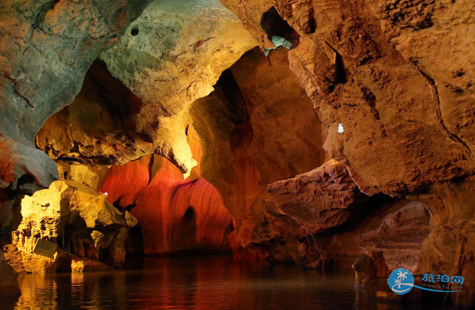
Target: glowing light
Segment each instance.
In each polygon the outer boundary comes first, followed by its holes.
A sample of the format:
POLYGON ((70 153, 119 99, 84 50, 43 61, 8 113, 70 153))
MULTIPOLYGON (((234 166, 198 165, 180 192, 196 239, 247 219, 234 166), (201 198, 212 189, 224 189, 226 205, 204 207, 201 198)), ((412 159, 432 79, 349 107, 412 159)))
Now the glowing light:
POLYGON ((339 123, 337 132, 340 133, 344 133, 344 128, 342 123, 339 123))

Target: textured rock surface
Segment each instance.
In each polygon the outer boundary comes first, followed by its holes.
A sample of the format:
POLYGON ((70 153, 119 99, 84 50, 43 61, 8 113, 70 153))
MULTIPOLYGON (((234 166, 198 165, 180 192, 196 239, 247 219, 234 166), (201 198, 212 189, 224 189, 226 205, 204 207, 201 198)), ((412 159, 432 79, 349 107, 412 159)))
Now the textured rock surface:
MULTIPOLYGON (((473 269, 470 237, 473 233, 470 225, 474 215, 473 207, 461 201, 470 201, 471 181, 457 183, 462 179, 474 173, 473 149, 473 90, 474 66, 472 60, 474 42, 467 34, 473 31, 475 5, 469 1, 406 1, 378 0, 369 2, 348 0, 338 1, 242 1, 223 0, 224 4, 237 14, 245 26, 257 39, 261 48, 266 48, 265 33, 259 23, 264 12, 273 5, 299 35, 299 45, 289 52, 290 67, 311 100, 326 129, 325 149, 331 157, 343 163, 362 192, 372 196, 379 192, 395 196, 402 196, 412 193, 415 198, 433 184, 425 199, 431 218, 431 233, 422 248, 420 265, 425 271, 462 273, 474 281, 468 271, 473 269)), ((455 303, 470 306, 474 299, 472 289, 467 289, 455 303)), ((416 244, 423 238, 426 225, 420 224, 414 237, 409 243, 416 244)), ((414 217, 423 220, 423 215, 414 217)))
POLYGON ((71 104, 49 118, 39 132, 36 138, 38 147, 44 150, 51 158, 69 161, 73 160, 85 164, 93 165, 98 164, 103 165, 125 163, 138 157, 147 152, 153 152, 153 148, 150 142, 145 143, 138 133, 133 130, 134 118, 141 106, 141 101, 119 81, 111 76, 104 63, 98 61, 93 63, 86 75, 82 89, 71 104))
MULTIPOLYGON (((300 35, 300 44, 288 54, 291 68, 298 77, 328 130, 328 137, 325 146, 332 157, 345 163, 350 169, 352 176, 363 191, 370 194, 380 191, 391 194, 414 190, 424 185, 465 176, 472 173, 474 167, 470 150, 470 126, 469 116, 473 103, 470 78, 473 66, 466 63, 470 57, 456 57, 450 66, 444 65, 447 55, 469 55, 473 49, 472 42, 457 34, 469 31, 472 24, 466 12, 472 10, 474 5, 465 0, 453 4, 448 1, 436 5, 433 1, 424 1, 414 6, 392 1, 375 1, 368 3, 354 1, 322 2, 308 1, 300 5, 285 1, 274 1, 279 12, 300 35), (304 25, 311 23, 312 16, 316 24, 315 33, 306 33, 304 25), (340 122, 346 131, 342 134, 336 132, 340 122), (449 51, 453 46, 457 46, 457 51, 449 51)), ((254 1, 243 3, 222 1, 237 14, 254 36, 260 37, 264 35, 258 24, 261 14, 273 4, 254 1)))
POLYGON ((252 242, 267 242, 275 236, 280 234, 276 226, 268 223, 265 207, 267 184, 305 172, 319 166, 324 160, 322 134, 318 118, 312 110, 311 104, 289 69, 286 50, 276 50, 267 60, 259 50, 252 50, 231 68, 230 72, 225 73, 215 87, 216 91, 207 97, 196 101, 191 110, 192 125, 199 135, 203 151, 201 166, 202 176, 218 188, 227 207, 236 221, 237 234, 234 240, 237 245, 246 247, 252 242))
POLYGON ((135 130, 143 136, 147 137, 158 153, 172 160, 186 173, 196 164, 187 143, 186 130, 186 118, 188 110, 193 101, 209 94, 221 73, 239 59, 242 54, 256 45, 255 41, 244 29, 240 21, 216 0, 182 1, 169 0, 167 1, 154 1, 135 22, 131 24, 127 30, 127 35, 119 39, 118 45, 101 55, 113 75, 117 77, 143 101, 143 106, 136 118, 135 130))
MULTIPOLYGON (((474 299, 474 211, 470 202, 475 185, 472 178, 475 166, 472 156, 474 100, 473 34, 475 5, 468 0, 449 1, 341 0, 305 1, 273 0, 221 1, 242 20, 242 24, 216 1, 199 0, 191 4, 179 1, 155 1, 126 31, 125 35, 92 66, 74 103, 49 119, 37 138, 37 144, 53 158, 62 161, 62 178, 80 178, 83 183, 108 193, 108 198, 118 209, 131 209, 140 221, 146 253, 162 253, 200 247, 227 248, 226 235, 238 255, 286 261, 291 260, 322 268, 329 258, 344 264, 367 251, 382 251, 390 269, 403 266, 413 272, 444 273, 465 276, 465 289, 453 302, 472 307, 474 299), (288 40, 290 52, 283 48, 271 49, 274 36, 288 40), (270 53, 266 59, 258 49, 248 53, 221 75, 254 44, 270 53), (111 168, 106 181, 98 166, 125 164, 111 168), (290 26, 282 34, 280 14, 290 26), (231 214, 237 231, 230 233, 231 214)), ((126 1, 105 6, 106 1, 77 3, 54 2, 11 5, 11 0, 0 6, 2 36, 0 48, 0 67, 5 72, 0 96, 1 128, 0 187, 8 187, 1 199, 11 201, 19 174, 35 175, 37 183, 47 184, 56 177, 51 166, 44 166, 40 155, 24 149, 45 119, 60 107, 71 101, 89 64, 125 28, 135 13, 120 17, 128 9, 126 1), (107 13, 101 17, 96 13, 107 8, 107 13), (52 82, 44 87, 44 79, 52 82)), ((125 239, 123 229, 108 246, 125 239)), ((2 216, 2 224, 13 221, 7 216, 2 216)), ((13 204, 6 203, 1 210, 9 210, 13 204)))
POLYGON ((268 185, 267 190, 270 196, 266 206, 266 211, 273 216, 280 225, 297 237, 304 237, 317 234, 345 223, 350 216, 352 207, 354 208, 355 197, 360 194, 354 182, 347 173, 345 166, 334 160, 330 160, 318 168, 290 179, 275 182, 268 185))
POLYGON ((9 147, 6 156, 11 158, 7 181, 2 174, 1 186, 5 188, 5 183, 14 183, 11 178, 17 179, 27 168, 47 187, 51 181, 51 171, 52 163, 34 149, 34 137, 47 118, 72 101, 80 89, 83 78, 88 68, 101 52, 114 43, 125 28, 145 8, 146 0, 134 1, 83 1, 79 2, 59 1, 27 1, 7 0, 0 4, 0 32, 2 33, 0 45, 0 133, 4 138, 14 140, 10 143, 18 152, 9 147), (25 158, 21 163, 14 159, 19 156, 25 158))
POLYGON ((76 180, 79 182, 96 191, 99 191, 103 184, 109 172, 108 166, 92 166, 82 165, 75 162, 69 162, 60 160, 56 162, 59 174, 61 179, 66 180, 76 180))
POLYGON ((151 153, 157 153, 171 160, 186 174, 196 165, 187 141, 187 115, 191 104, 195 99, 208 95, 223 70, 227 69, 245 52, 257 44, 246 31, 237 18, 217 1, 197 1, 192 4, 173 1, 154 1, 128 29, 115 48, 110 49, 100 57, 107 63, 97 62, 89 69, 82 89, 73 104, 49 119, 38 135, 36 144, 53 158, 78 159, 81 163, 94 164, 122 164, 151 153), (112 78, 111 73, 119 79, 112 78))
POLYGON ((419 270, 420 273, 445 274, 451 276, 464 276, 463 291, 451 297, 455 303, 469 307, 475 307, 475 220, 473 202, 473 197, 475 189, 475 178, 471 177, 461 182, 438 184, 431 187, 430 194, 426 196, 427 206, 431 216, 431 232, 422 247, 419 270))
POLYGON ((58 244, 60 248, 78 256, 101 260, 113 266, 120 266, 125 260, 125 241, 127 234, 127 230, 137 224, 136 220, 129 212, 122 213, 106 201, 106 196, 98 194, 93 190, 75 181, 54 181, 50 188, 36 192, 33 196, 26 196, 22 201, 22 221, 17 230, 13 232, 13 244, 9 248, 9 255, 13 261, 19 254, 22 258, 16 260, 21 261, 22 269, 28 272, 44 272, 49 269, 56 270, 62 262, 58 262, 62 256, 68 255, 58 254, 52 259, 32 253, 38 239, 44 239, 58 244), (100 251, 107 250, 107 257, 100 251), (122 229, 126 229, 124 237, 122 229))
MULTIPOLYGON (((461 25, 458 18, 465 19, 460 15, 452 21, 456 31, 449 31, 445 27, 446 2, 436 10, 432 1, 426 1, 420 6, 412 6, 384 1, 352 6, 351 1, 346 1, 326 10, 327 17, 316 13, 317 31, 310 37, 303 36, 301 45, 291 52, 290 60, 294 71, 299 77, 308 94, 312 98, 322 120, 329 128, 326 148, 333 157, 345 160, 359 186, 369 193, 379 190, 392 195, 405 190, 412 191, 424 185, 473 174, 473 163, 470 150, 462 131, 449 128, 445 119, 460 119, 445 116, 440 94, 447 81, 439 77, 446 74, 445 68, 430 72, 422 63, 445 63, 447 53, 432 52, 448 46, 445 36, 469 29, 469 25, 461 25), (415 28, 410 31, 401 29, 397 18, 386 18, 387 13, 403 16, 398 10, 407 10, 403 18, 418 15, 421 7, 426 7, 431 13, 431 26, 415 28), (410 38, 432 36, 430 48, 426 43, 417 43, 410 38), (344 135, 336 133, 336 125, 341 122, 345 129, 344 135), (410 45, 396 44, 400 42, 414 41, 410 45), (334 76, 330 81, 321 77, 334 76), (344 77, 337 80, 338 71, 344 77), (419 56, 414 59, 409 53, 419 56)), ((473 103, 469 92, 461 94, 453 92, 447 99, 458 107, 453 110, 470 110, 473 103)), ((470 53, 473 47, 462 40, 455 45, 460 46, 460 53, 470 53)), ((453 71, 459 70, 461 64, 457 61, 450 63, 453 71)), ((451 9, 457 12, 459 2, 451 9)), ((469 66, 465 66, 466 70, 474 70, 469 66)), ((469 8, 474 5, 465 3, 469 8)))
POLYGON ((101 190, 108 193, 108 201, 124 208, 131 209, 132 214, 138 219, 143 237, 143 248, 145 254, 164 254, 186 250, 228 251, 229 247, 227 238, 232 228, 232 217, 225 207, 217 190, 209 183, 202 179, 184 179, 179 169, 167 160, 156 155, 144 157, 137 161, 130 162, 122 166, 116 166, 112 168, 101 190))
POLYGON ((404 268, 416 274, 418 270, 421 253, 421 245, 430 232, 429 219, 429 214, 425 208, 425 204, 415 201, 409 201, 405 199, 391 201, 387 199, 371 201, 358 213, 360 219, 356 221, 349 221, 347 225, 342 226, 318 237, 324 253, 332 259, 335 267, 342 268, 351 265, 356 258, 366 252, 381 251, 390 270, 394 270, 398 268, 404 268))
POLYGON ((44 152, 6 138, 0 134, 0 187, 3 188, 11 187, 13 189, 17 188, 17 182, 20 177, 24 175, 29 175, 35 178, 36 183, 47 185, 58 178, 58 173, 56 167, 49 157, 44 152))

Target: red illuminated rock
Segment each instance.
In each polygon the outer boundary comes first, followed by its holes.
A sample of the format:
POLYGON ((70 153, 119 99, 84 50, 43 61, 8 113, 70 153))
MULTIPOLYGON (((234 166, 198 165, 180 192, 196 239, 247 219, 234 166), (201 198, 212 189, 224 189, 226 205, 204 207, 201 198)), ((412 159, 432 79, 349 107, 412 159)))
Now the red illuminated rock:
MULTIPOLYGON (((134 216, 138 219, 143 237, 144 249, 145 254, 162 254, 184 250, 208 250, 215 251, 230 250, 227 238, 232 228, 232 218, 229 212, 224 206, 220 194, 212 185, 203 179, 185 180, 180 170, 166 159, 156 156, 143 158, 139 161, 131 162, 125 165, 113 167, 101 191, 108 193, 108 201, 126 208, 130 208, 134 216), (141 178, 144 182, 140 183, 141 178)), ((197 147, 193 148, 198 151, 197 147)))

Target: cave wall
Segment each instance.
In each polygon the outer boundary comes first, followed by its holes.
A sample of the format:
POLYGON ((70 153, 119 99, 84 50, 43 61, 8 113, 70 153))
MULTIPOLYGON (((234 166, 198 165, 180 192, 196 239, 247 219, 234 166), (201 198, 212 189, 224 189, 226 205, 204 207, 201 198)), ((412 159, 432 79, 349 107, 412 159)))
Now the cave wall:
POLYGON ((180 170, 168 160, 156 155, 151 155, 121 166, 113 166, 100 192, 106 193, 109 202, 120 208, 129 209, 138 220, 143 238, 143 253, 148 254, 168 254, 183 251, 230 251, 228 236, 233 229, 233 218, 224 205, 220 195, 214 186, 203 179, 198 178, 194 179, 190 178, 185 180, 180 170))
POLYGON ((57 172, 52 161, 34 147, 35 136, 47 118, 72 101, 81 88, 83 78, 91 64, 104 50, 113 45, 129 23, 140 15, 148 1, 92 1, 76 2, 43 0, 45 1, 3 1, 0 7, 0 31, 2 35, 0 47, 0 68, 2 72, 0 79, 0 114, 2 154, 1 185, 4 188, 11 185, 15 188, 17 179, 26 173, 35 176, 40 184, 48 186, 51 181, 57 179, 57 172))
MULTIPOLYGON (((322 148, 323 134, 320 122, 303 90, 299 86, 296 78, 290 72, 285 48, 276 51, 267 58, 258 50, 251 50, 226 72, 222 76, 215 87, 216 91, 209 96, 196 101, 190 111, 192 123, 200 138, 203 151, 201 169, 203 177, 215 185, 236 221, 236 234, 232 235, 235 253, 255 244, 279 243, 281 239, 289 237, 292 241, 295 237, 289 236, 278 228, 265 210, 265 200, 267 196, 267 185, 272 182, 290 177, 317 167, 325 161, 325 154, 322 148)), ((286 252, 282 260, 293 260, 286 252)), ((272 247, 264 246, 265 253, 272 247)))
MULTIPOLYGON (((470 61, 474 42, 466 35, 472 31, 474 4, 469 1, 349 1, 245 1, 222 0, 224 4, 239 16, 247 30, 258 40, 261 49, 268 49, 272 43, 260 23, 264 13, 274 6, 299 36, 299 42, 289 53, 290 70, 298 77, 300 84, 305 90, 326 129, 325 149, 331 157, 344 164, 352 178, 362 192, 370 196, 380 193, 396 197, 405 197, 421 202, 429 211, 431 219, 431 232, 421 249, 419 272, 445 273, 450 272, 460 273, 471 268, 470 227, 474 212, 472 207, 447 197, 462 197, 470 192, 471 181, 463 179, 473 174, 474 163, 472 155, 473 135, 472 117, 473 105, 473 65, 470 61), (448 214, 467 214, 466 220, 450 221, 448 214), (438 224, 441 220, 449 223, 443 230, 438 224), (454 234, 448 233, 445 229, 460 232, 454 234)), ((473 294, 470 288, 457 296, 456 304, 472 306, 473 294)))
POLYGON ((361 189, 368 194, 379 192, 394 195, 406 191, 413 191, 425 185, 466 176, 473 173, 473 162, 471 157, 470 146, 469 124, 466 120, 473 103, 470 78, 463 73, 456 75, 461 70, 468 73, 472 67, 462 55, 469 55, 472 48, 465 37, 457 34, 468 31, 472 26, 465 14, 459 14, 462 7, 468 12, 474 5, 463 1, 452 4, 448 1, 436 4, 432 1, 423 1, 417 5, 388 1, 374 1, 367 3, 356 1, 329 1, 319 2, 305 1, 301 5, 290 1, 269 1, 257 4, 251 1, 239 4, 232 1, 222 1, 242 19, 246 28, 256 37, 264 37, 260 42, 261 49, 265 47, 266 34, 259 26, 260 17, 273 4, 300 36, 299 45, 289 52, 290 67, 313 102, 321 120, 328 129, 325 148, 332 157, 345 163, 361 189), (449 50, 457 45, 457 57, 447 63, 446 57, 456 52, 449 50), (315 32, 306 33, 304 25, 316 23, 315 32), (340 122, 345 130, 343 134, 336 132, 340 122))

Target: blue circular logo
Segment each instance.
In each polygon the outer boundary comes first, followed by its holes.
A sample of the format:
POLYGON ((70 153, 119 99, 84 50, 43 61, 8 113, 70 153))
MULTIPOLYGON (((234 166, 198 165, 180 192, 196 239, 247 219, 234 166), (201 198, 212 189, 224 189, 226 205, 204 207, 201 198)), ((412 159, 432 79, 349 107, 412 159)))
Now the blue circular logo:
POLYGON ((414 284, 414 280, 413 276, 408 270, 401 268, 394 270, 389 277, 387 282, 391 290, 397 294, 402 295, 406 294, 407 293, 413 288, 414 284))

